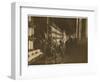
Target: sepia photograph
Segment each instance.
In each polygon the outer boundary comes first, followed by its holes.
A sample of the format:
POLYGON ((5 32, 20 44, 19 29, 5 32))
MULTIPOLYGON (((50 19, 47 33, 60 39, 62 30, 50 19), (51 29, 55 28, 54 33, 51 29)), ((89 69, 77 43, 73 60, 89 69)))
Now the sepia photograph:
POLYGON ((41 65, 58 64, 66 64, 84 63, 88 63, 88 18, 86 17, 58 17, 40 16, 28 16, 28 50, 28 65, 41 65))

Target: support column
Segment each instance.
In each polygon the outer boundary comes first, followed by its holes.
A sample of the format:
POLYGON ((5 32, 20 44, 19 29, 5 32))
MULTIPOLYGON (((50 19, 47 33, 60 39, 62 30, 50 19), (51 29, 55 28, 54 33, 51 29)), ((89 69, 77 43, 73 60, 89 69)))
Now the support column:
POLYGON ((79 18, 79 40, 81 40, 81 36, 82 28, 82 20, 83 19, 79 18))
POLYGON ((76 38, 78 38, 78 18, 76 18, 76 38))

